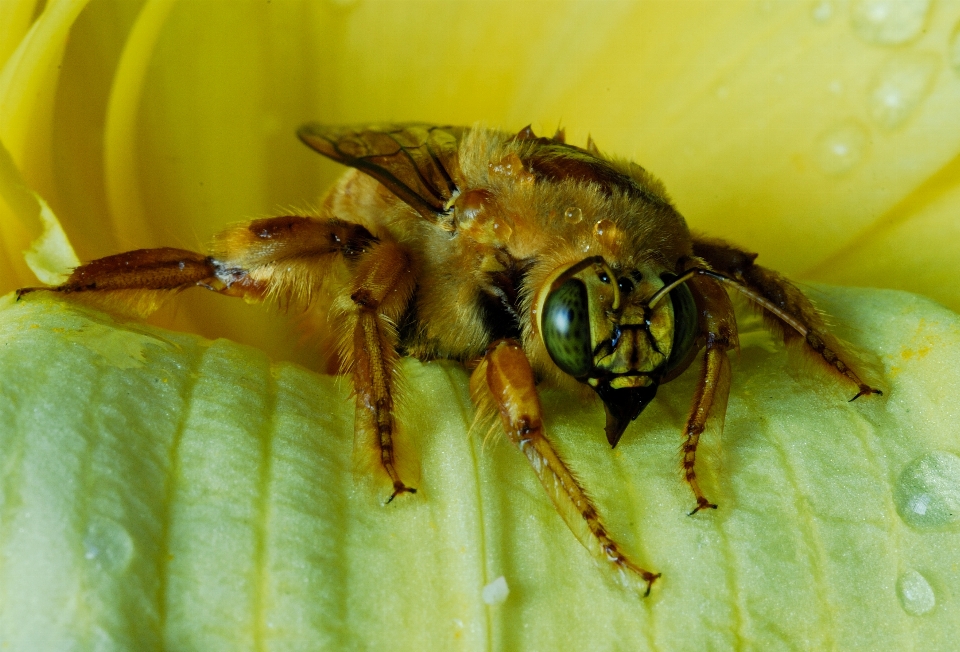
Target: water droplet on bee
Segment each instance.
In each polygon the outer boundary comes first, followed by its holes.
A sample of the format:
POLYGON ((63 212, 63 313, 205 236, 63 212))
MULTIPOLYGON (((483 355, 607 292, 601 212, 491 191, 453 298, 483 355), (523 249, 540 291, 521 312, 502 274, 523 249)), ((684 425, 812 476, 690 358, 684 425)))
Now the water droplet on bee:
POLYGON ((564 217, 565 221, 570 224, 576 224, 581 222, 583 218, 582 210, 578 207, 570 207, 565 210, 564 217))
POLYGON ((865 128, 858 122, 854 120, 850 120, 839 123, 823 133, 817 140, 815 146, 815 155, 817 163, 823 172, 830 175, 841 175, 854 168, 863 158, 868 146, 868 134, 865 128))
POLYGON ((933 610, 936 605, 936 597, 932 587, 924 576, 917 571, 912 569, 905 572, 897 579, 897 593, 901 606, 906 613, 913 616, 921 616, 933 610))
POLYGON ((596 222, 594 226, 594 230, 596 235, 601 238, 607 235, 615 228, 613 222, 607 219, 601 219, 596 222))
POLYGON ((851 24, 858 37, 868 43, 878 45, 895 45, 904 43, 919 35, 922 30, 930 8, 930 0, 857 0, 851 7, 851 24))
POLYGON ((939 64, 939 56, 926 52, 913 52, 897 55, 881 66, 868 90, 868 98, 870 114, 874 120, 881 128, 892 130, 902 125, 918 107, 929 91, 939 64))
POLYGON ((921 530, 934 530, 948 528, 960 523, 960 458, 951 453, 935 451, 921 456, 906 466, 898 478, 894 488, 894 500, 901 519, 908 525, 921 530))
POLYGON ((611 220, 605 219, 601 219, 596 222, 594 226, 595 235, 600 242, 604 247, 611 248, 617 247, 620 243, 622 239, 622 234, 615 224, 611 220))
POLYGON ((497 239, 502 243, 508 242, 512 237, 514 229, 509 220, 505 219, 499 219, 499 218, 492 221, 491 227, 492 225, 493 232, 497 239))

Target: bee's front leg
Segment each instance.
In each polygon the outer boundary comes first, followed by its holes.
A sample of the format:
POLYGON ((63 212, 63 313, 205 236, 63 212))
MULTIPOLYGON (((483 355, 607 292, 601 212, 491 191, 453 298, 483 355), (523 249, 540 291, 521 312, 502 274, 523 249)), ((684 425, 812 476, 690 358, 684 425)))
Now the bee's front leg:
POLYGON ((397 470, 394 448, 394 388, 393 377, 398 357, 396 351, 397 335, 394 325, 405 310, 415 288, 415 278, 408 255, 398 243, 383 241, 375 244, 357 261, 352 284, 338 299, 337 307, 343 314, 342 357, 352 375, 356 399, 355 426, 355 451, 361 456, 373 452, 377 458, 374 464, 388 476, 393 488, 388 503, 402 493, 415 493, 416 489, 407 486, 401 479, 397 470))
POLYGON ((688 282, 698 307, 700 332, 704 340, 704 355, 700 375, 685 430, 685 439, 682 449, 682 465, 685 479, 695 496, 697 505, 689 514, 694 514, 702 509, 716 509, 717 505, 706 498, 698 483, 695 468, 696 452, 700 438, 710 420, 715 419, 716 427, 722 431, 731 379, 730 364, 726 351, 739 345, 734 309, 721 283, 709 277, 699 276, 691 278, 688 282))
POLYGON ((724 275, 724 282, 764 311, 765 321, 788 342, 800 336, 803 340, 803 348, 826 365, 832 374, 855 385, 858 391, 850 400, 869 395, 882 395, 882 391, 860 376, 864 372, 873 375, 856 353, 830 333, 822 315, 810 300, 794 285, 780 274, 754 263, 757 256, 719 240, 694 237, 693 254, 707 263, 711 269, 724 275), (851 362, 860 367, 860 374, 853 369, 851 362))
POLYGON ((648 596, 652 584, 661 575, 647 571, 631 562, 622 552, 606 531, 595 508, 575 478, 544 435, 541 408, 530 363, 518 342, 511 340, 499 340, 492 345, 471 378, 471 385, 475 400, 482 402, 488 396, 498 409, 506 434, 527 458, 556 508, 576 537, 600 562, 611 567, 622 584, 641 590, 648 596))

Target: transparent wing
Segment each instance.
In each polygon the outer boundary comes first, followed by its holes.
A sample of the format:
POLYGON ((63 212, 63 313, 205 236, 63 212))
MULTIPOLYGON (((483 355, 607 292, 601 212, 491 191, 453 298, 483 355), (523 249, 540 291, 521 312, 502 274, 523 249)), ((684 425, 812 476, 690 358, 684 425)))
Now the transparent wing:
POLYGON ((458 188, 455 179, 459 174, 458 147, 465 129, 460 127, 438 126, 417 123, 344 127, 309 123, 299 129, 298 135, 303 142, 320 153, 332 159, 365 172, 376 179, 426 219, 435 221, 448 210, 450 201, 458 194, 458 188))

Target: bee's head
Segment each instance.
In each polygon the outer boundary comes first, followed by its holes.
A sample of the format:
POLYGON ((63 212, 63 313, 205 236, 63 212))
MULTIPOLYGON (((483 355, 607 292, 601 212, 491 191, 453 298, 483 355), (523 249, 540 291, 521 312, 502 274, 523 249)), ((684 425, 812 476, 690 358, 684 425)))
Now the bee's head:
POLYGON ((630 421, 636 418, 656 394, 658 385, 680 373, 689 363, 696 351, 697 311, 693 296, 685 283, 678 284, 664 296, 657 292, 676 278, 670 275, 634 270, 617 277, 602 257, 597 256, 557 269, 549 278, 538 298, 538 331, 553 362, 564 372, 593 388, 604 402, 607 416, 606 434, 611 447, 616 445, 630 421))

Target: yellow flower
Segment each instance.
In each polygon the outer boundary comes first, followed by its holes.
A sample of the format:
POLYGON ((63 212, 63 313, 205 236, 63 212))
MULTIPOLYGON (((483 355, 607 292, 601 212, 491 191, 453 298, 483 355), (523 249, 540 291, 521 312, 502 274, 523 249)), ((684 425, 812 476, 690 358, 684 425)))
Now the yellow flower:
MULTIPOLYGON (((711 483, 722 507, 717 513, 686 518, 689 497, 677 470, 676 450, 693 383, 689 374, 666 387, 613 454, 603 445, 599 412, 545 391, 548 426, 630 552, 665 577, 646 602, 607 583, 549 505, 522 457, 505 444, 486 449, 464 433, 472 417, 463 371, 452 365, 404 364, 412 394, 404 420, 421 462, 423 494, 396 509, 376 507, 350 475, 351 408, 346 387, 247 349, 112 320, 45 299, 4 306, 0 323, 0 641, 25 648, 92 647, 335 647, 350 639, 375 648, 552 648, 951 647, 959 619, 948 597, 954 580, 958 432, 946 412, 958 389, 957 318, 916 298, 835 290, 820 297, 830 310, 856 323, 848 336, 880 355, 893 390, 888 398, 846 405, 831 388, 817 389, 759 336, 745 343, 735 377, 723 449, 714 440, 711 483), (512 589, 505 603, 487 607, 480 590, 501 574, 512 589)), ((47 227, 55 231, 29 260, 34 270, 61 271, 71 261, 45 200, 81 259, 161 245, 198 249, 228 223, 309 207, 341 170, 297 143, 293 130, 307 120, 342 123, 418 120, 552 131, 561 124, 574 144, 591 134, 602 150, 636 160, 662 178, 691 227, 761 252, 761 262, 804 280, 909 289, 958 310, 960 79, 959 8, 923 0, 664 2, 110 2, 0 2, 0 294, 37 282, 23 256, 47 227)), ((195 291, 153 321, 158 325, 254 344, 271 358, 316 366, 286 317, 195 291)))

